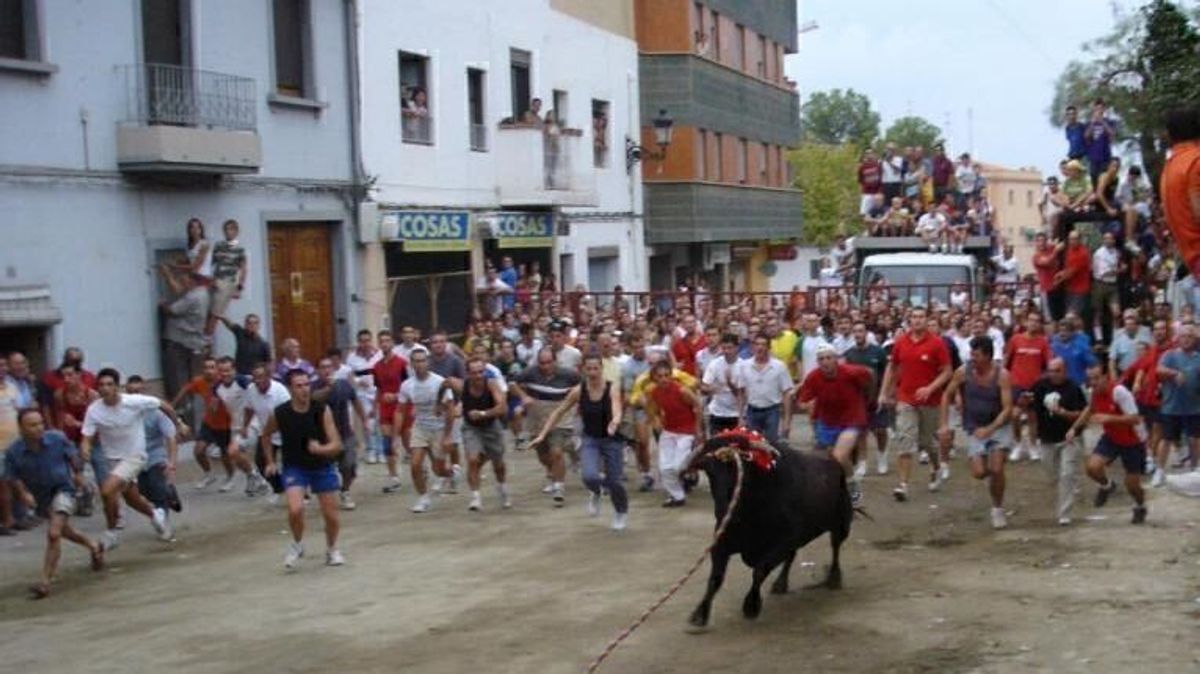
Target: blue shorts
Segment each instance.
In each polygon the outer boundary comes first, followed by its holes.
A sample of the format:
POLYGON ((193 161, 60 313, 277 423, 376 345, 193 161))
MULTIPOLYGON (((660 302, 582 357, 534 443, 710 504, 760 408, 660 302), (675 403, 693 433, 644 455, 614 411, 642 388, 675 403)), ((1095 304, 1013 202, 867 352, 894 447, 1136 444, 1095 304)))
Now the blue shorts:
POLYGON ((1093 452, 1094 454, 1103 457, 1109 465, 1119 457, 1125 470, 1129 474, 1135 474, 1139 475, 1145 473, 1146 455, 1146 448, 1144 442, 1130 447, 1123 447, 1114 443, 1106 436, 1102 435, 1093 452))
POLYGON ((1162 426, 1164 439, 1173 442, 1179 442, 1185 433, 1189 438, 1200 438, 1200 415, 1176 415, 1163 413, 1160 420, 1162 426))
POLYGON ((522 407, 522 401, 517 395, 509 395, 507 401, 507 413, 506 420, 511 421, 522 407))
POLYGON ((1161 423, 1162 419, 1159 407, 1145 405, 1138 403, 1138 409, 1139 413, 1142 417, 1148 431, 1153 424, 1161 423))
POLYGON ((284 465, 282 476, 282 482, 285 490, 295 488, 307 489, 316 494, 338 491, 340 487, 339 478, 334 466, 331 464, 323 468, 317 469, 306 469, 284 465))
POLYGON ((838 438, 842 432, 849 430, 854 431, 856 434, 861 432, 861 428, 853 426, 835 426, 827 425, 817 419, 814 423, 815 446, 819 448, 831 448, 835 446, 838 438))
POLYGON ((873 411, 869 412, 869 422, 868 427, 872 430, 885 430, 891 428, 893 421, 893 409, 887 406, 879 405, 873 411))

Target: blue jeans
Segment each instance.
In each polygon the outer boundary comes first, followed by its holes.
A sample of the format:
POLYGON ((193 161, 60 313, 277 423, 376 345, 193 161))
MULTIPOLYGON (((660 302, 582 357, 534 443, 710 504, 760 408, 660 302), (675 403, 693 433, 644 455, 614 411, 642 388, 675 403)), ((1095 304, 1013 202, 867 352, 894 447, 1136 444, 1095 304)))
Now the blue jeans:
POLYGON ((746 424, 749 428, 762 434, 767 441, 773 444, 777 442, 781 415, 781 408, 779 404, 770 407, 762 408, 747 406, 746 417, 746 424))
POLYGON ((611 497, 614 509, 619 513, 626 513, 628 509, 627 493, 620 479, 623 471, 622 461, 624 446, 622 442, 614 438, 595 438, 583 435, 581 439, 580 456, 582 480, 586 488, 594 494, 600 494, 602 484, 608 491, 611 497), (604 478, 599 477, 603 462, 604 478))

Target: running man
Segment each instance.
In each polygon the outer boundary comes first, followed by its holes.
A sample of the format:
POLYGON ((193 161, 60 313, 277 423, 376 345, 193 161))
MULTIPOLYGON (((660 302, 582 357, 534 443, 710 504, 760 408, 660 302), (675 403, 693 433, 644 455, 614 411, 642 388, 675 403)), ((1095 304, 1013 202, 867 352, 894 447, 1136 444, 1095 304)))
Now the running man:
POLYGON ((1153 325, 1151 342, 1126 371, 1122 381, 1133 393, 1148 433, 1148 451, 1154 465, 1151 486, 1156 488, 1164 485, 1171 446, 1163 440, 1163 428, 1161 410, 1162 399, 1158 370, 1160 357, 1170 348, 1169 333, 1166 320, 1156 320, 1153 325))
POLYGON ((433 474, 439 479, 448 479, 452 474, 447 462, 451 444, 454 419, 454 405, 453 392, 444 378, 430 371, 430 353, 423 348, 417 348, 410 355, 413 375, 402 383, 396 397, 396 415, 393 425, 393 446, 400 444, 411 456, 410 471, 418 499, 411 509, 412 513, 426 513, 433 505, 429 495, 425 465, 426 456, 430 456, 433 474), (410 414, 413 420, 409 434, 406 438, 398 431, 406 426, 406 421, 410 414))
POLYGON ((145 415, 160 409, 169 416, 181 435, 187 435, 188 429, 168 403, 152 396, 122 393, 120 387, 120 375, 114 368, 104 368, 96 376, 99 398, 88 406, 83 422, 80 452, 85 462, 90 460, 92 450, 98 440, 109 468, 107 475, 100 486, 107 528, 101 539, 106 550, 114 548, 119 544, 118 520, 119 510, 118 498, 122 496, 129 506, 147 517, 160 537, 165 537, 167 531, 165 522, 137 489, 137 478, 147 463, 146 442, 143 421, 145 415))
POLYGON ((919 307, 911 310, 909 318, 909 330, 896 338, 880 390, 879 406, 896 406, 896 433, 893 444, 897 446, 899 483, 893 490, 893 497, 900 502, 908 500, 908 488, 913 466, 913 455, 920 449, 930 456, 930 490, 935 491, 942 485, 938 471, 938 448, 935 443, 934 433, 939 422, 939 408, 942 396, 941 390, 952 376, 950 356, 944 340, 928 330, 926 310, 919 307))
POLYGON ((861 487, 854 471, 854 456, 859 440, 867 425, 867 402, 873 386, 872 372, 865 367, 838 362, 837 349, 828 343, 823 343, 817 351, 817 368, 808 374, 797 388, 794 398, 809 409, 814 426, 815 448, 829 452, 830 457, 842 466, 853 504, 857 507, 861 500, 861 487))
POLYGON ((720 354, 709 361, 703 371, 700 386, 701 392, 710 397, 707 406, 710 436, 714 436, 718 433, 735 428, 741 424, 742 413, 739 401, 739 388, 737 384, 737 375, 739 367, 738 350, 738 338, 732 334, 727 334, 719 339, 720 354))
POLYGON ((624 443, 616 434, 621 425, 622 409, 620 391, 604 378, 602 358, 594 354, 583 357, 584 380, 570 391, 562 402, 547 418, 534 444, 544 442, 546 434, 553 431, 560 419, 575 407, 582 422, 581 454, 582 480, 589 493, 586 510, 590 517, 598 516, 603 487, 610 495, 615 513, 611 528, 619 532, 627 527, 628 499, 622 480, 624 443), (603 468, 604 478, 599 477, 603 468))
POLYGON ((643 405, 639 402, 635 403, 631 398, 635 383, 644 375, 649 372, 650 364, 647 358, 644 336, 635 331, 629 334, 627 341, 629 356, 622 365, 621 374, 621 394, 627 408, 622 417, 623 428, 621 432, 633 449, 641 477, 640 492, 649 492, 653 490, 655 481, 651 471, 650 432, 643 405))
MULTIPOLYGON (((203 472, 203 478, 195 485, 198 490, 206 489, 218 479, 210 473, 212 468, 208 454, 209 447, 214 446, 219 449, 226 480, 218 489, 222 494, 231 491, 235 483, 234 462, 229 453, 231 434, 231 418, 228 410, 217 393, 217 387, 222 382, 216 358, 206 357, 203 362, 203 373, 183 386, 170 404, 177 409, 189 398, 198 398, 205 408, 193 447, 193 456, 203 472)), ((247 489, 255 484, 253 465, 240 451, 237 455, 237 467, 247 475, 247 489)))
POLYGON ((486 361, 478 357, 472 357, 467 364, 467 377, 459 392, 464 416, 463 443, 468 459, 468 484, 471 494, 468 510, 476 512, 482 509, 482 500, 480 492, 481 472, 484 463, 490 461, 497 481, 496 487, 502 508, 507 509, 512 506, 506 482, 506 470, 501 422, 507 414, 507 395, 501 388, 500 379, 486 377, 486 361))
MULTIPOLYGON (((578 372, 558 366, 552 347, 544 347, 537 355, 535 366, 524 369, 510 387, 521 397, 532 428, 543 428, 548 417, 580 382, 578 372)), ((552 495, 555 507, 562 507, 565 501, 565 453, 571 450, 573 445, 574 417, 568 414, 560 418, 558 425, 545 435, 544 442, 534 445, 539 460, 547 471, 548 482, 541 492, 552 495)))
MULTIPOLYGON (((154 508, 154 519, 162 521, 163 529, 161 540, 170 541, 174 539, 174 529, 169 518, 169 509, 178 511, 181 507, 175 487, 175 473, 178 454, 177 431, 169 417, 159 409, 143 417, 147 459, 146 465, 137 478, 138 489, 154 508)), ((145 382, 141 376, 134 374, 127 379, 125 390, 131 394, 144 394, 145 382)))
POLYGON ((41 599, 49 595, 51 583, 55 580, 61 555, 61 539, 65 538, 87 549, 91 557, 92 570, 100 571, 103 567, 104 546, 74 528, 68 520, 75 513, 77 490, 83 489, 82 460, 73 444, 59 431, 47 430, 42 413, 35 408, 24 408, 19 413, 19 438, 7 449, 3 473, 12 484, 14 495, 40 516, 47 519, 47 545, 44 557, 41 581, 30 587, 33 598, 41 599))
MULTIPOLYGON (((408 360, 396 352, 392 333, 387 330, 380 330, 377 335, 381 356, 371 369, 377 392, 378 408, 378 422, 382 439, 382 450, 386 461, 388 474, 387 483, 382 489, 383 494, 397 493, 402 488, 397 468, 397 461, 395 437, 407 438, 411 429, 393 426, 398 407, 398 393, 401 385, 408 377, 408 360)), ((406 413, 405 418, 411 420, 411 413, 406 413)), ((408 447, 406 441, 399 447, 408 447)))
POLYGON ((961 389, 963 406, 962 425, 965 432, 972 476, 979 480, 988 479, 992 503, 991 520, 993 529, 1002 529, 1008 526, 1003 502, 1005 487, 1005 462, 1013 444, 1008 424, 1013 411, 1012 386, 1008 372, 995 362, 995 347, 992 339, 985 335, 972 337, 970 341, 970 360, 955 372, 941 400, 940 407, 940 433, 944 438, 950 435, 949 406, 961 389))
POLYGON ((1068 526, 1071 522, 1070 514, 1073 504, 1079 472, 1079 459, 1083 452, 1082 437, 1075 437, 1070 441, 1066 441, 1066 435, 1087 406, 1087 400, 1082 388, 1067 377, 1066 366, 1062 358, 1054 358, 1048 364, 1046 374, 1030 390, 1032 401, 1030 411, 1038 416, 1037 429, 1043 460, 1049 475, 1057 484, 1057 500, 1056 515, 1060 526, 1068 526))
POLYGON ((686 494, 683 482, 683 469, 695 443, 704 441, 703 412, 700 397, 691 390, 683 386, 673 377, 671 364, 665 360, 659 360, 650 371, 652 383, 647 389, 648 413, 653 425, 661 430, 658 442, 659 450, 659 467, 664 488, 669 496, 661 505, 667 509, 686 505, 686 494))
MULTIPOLYGON (((244 391, 243 408, 243 418, 237 440, 239 453, 245 449, 254 449, 256 466, 259 476, 266 475, 265 467, 270 463, 274 463, 274 455, 280 450, 281 436, 277 431, 269 435, 269 445, 261 442, 262 433, 273 410, 280 405, 290 400, 290 395, 286 386, 272 377, 268 363, 260 363, 251 368, 252 382, 244 391), (267 461, 269 453, 271 461, 267 461)), ((257 480, 253 490, 249 485, 246 494, 251 496, 270 490, 269 503, 275 504, 284 490, 281 480, 277 476, 268 476, 261 481, 257 480)))
POLYGON ((302 369, 292 369, 285 376, 289 400, 275 407, 267 418, 260 437, 267 475, 280 475, 286 494, 289 526, 293 537, 285 554, 284 565, 287 570, 294 570, 303 556, 304 502, 306 490, 316 495, 324 521, 327 548, 326 566, 342 566, 346 561, 336 545, 340 529, 337 509, 338 475, 333 465, 341 451, 340 437, 330 410, 322 403, 312 400, 308 375, 302 369), (275 464, 271 437, 279 433, 282 467, 275 464))
MULTIPOLYGON (((1013 335, 1006 345, 1005 363, 1013 384, 1012 395, 1014 401, 1021 410, 1028 410, 1033 399, 1026 394, 1046 370, 1052 357, 1049 340, 1042 331, 1042 315, 1032 310, 1025 318, 1025 331, 1013 335)), ((1017 462, 1022 454, 1034 461, 1040 460, 1041 456, 1038 442, 1037 415, 1027 411, 1024 416, 1019 412, 1013 413, 1012 430, 1016 445, 1010 458, 1017 462), (1022 418, 1026 421, 1028 432, 1024 437, 1021 432, 1022 418)))
POLYGON ((1085 469, 1088 476, 1100 485, 1094 500, 1094 507, 1103 507, 1118 486, 1107 476, 1107 466, 1119 458, 1125 470, 1125 487, 1134 501, 1131 523, 1144 524, 1147 514, 1141 480, 1145 468, 1146 450, 1144 442, 1144 429, 1132 393, 1122 385, 1112 381, 1105 363, 1096 363, 1088 368, 1088 378, 1092 393, 1089 406, 1074 424, 1067 435, 1067 442, 1079 436, 1089 423, 1100 424, 1103 429, 1100 439, 1086 463, 1085 469))
MULTIPOLYGON (((877 388, 882 382, 887 368, 888 356, 884 348, 870 341, 866 324, 861 321, 853 322, 852 333, 852 345, 841 355, 846 363, 867 367, 874 377, 874 384, 877 388)), ((876 442, 877 474, 882 475, 887 474, 888 466, 887 457, 888 435, 891 424, 891 414, 889 409, 879 405, 877 394, 868 401, 868 427, 876 442)), ((857 463, 854 477, 860 481, 866 474, 867 440, 868 433, 860 433, 857 445, 857 463)))
POLYGON ((788 366, 781 360, 772 356, 770 339, 764 334, 758 334, 753 339, 753 359, 740 362, 734 381, 738 385, 740 398, 739 403, 747 427, 760 433, 770 444, 775 444, 782 435, 785 439, 790 435, 791 419, 790 395, 793 391, 794 386, 788 366))
POLYGON ((364 329, 356 334, 356 348, 347 355, 345 361, 354 374, 353 382, 357 396, 367 414, 368 421, 362 428, 366 452, 365 463, 374 464, 382 460, 381 440, 379 433, 376 401, 376 388, 373 369, 382 357, 382 352, 375 348, 373 335, 370 330, 364 329))
POLYGON ((352 408, 364 433, 369 432, 367 411, 354 386, 345 379, 336 378, 336 368, 333 359, 327 356, 320 359, 317 366, 318 379, 310 387, 313 400, 324 403, 332 415, 342 446, 337 467, 340 479, 339 503, 341 508, 348 511, 357 509, 349 492, 357 474, 357 451, 358 443, 350 413, 352 408))

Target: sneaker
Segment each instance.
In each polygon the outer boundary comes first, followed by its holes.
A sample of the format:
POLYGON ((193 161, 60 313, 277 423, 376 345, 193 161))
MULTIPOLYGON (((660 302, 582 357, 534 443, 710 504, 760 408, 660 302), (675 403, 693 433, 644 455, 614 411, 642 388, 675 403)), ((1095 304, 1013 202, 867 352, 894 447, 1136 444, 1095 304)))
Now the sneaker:
POLYGON ((612 522, 611 529, 615 531, 624 531, 627 527, 627 513, 615 513, 612 522))
POLYGON ((165 510, 156 507, 152 509, 151 523, 160 540, 169 541, 171 536, 167 521, 167 515, 165 510))
MULTIPOLYGON (((227 493, 234 488, 236 480, 236 476, 230 474, 217 490, 221 493, 227 493)), ((254 481, 248 478, 247 483, 247 492, 251 492, 251 485, 254 481)))
POLYGON ((1094 507, 1099 508, 1103 507, 1107 502, 1109 498, 1117 489, 1117 484, 1113 481, 1110 480, 1106 487, 1102 487, 1098 490, 1094 499, 1094 507))
POLYGON ((469 511, 476 512, 480 511, 482 508, 482 502, 481 495, 477 492, 473 492, 468 508, 469 511))
POLYGON ((553 482, 548 481, 541 490, 541 493, 548 495, 553 493, 555 488, 553 482))
POLYGON ((662 508, 675 508, 682 507, 687 504, 685 499, 676 499, 672 497, 667 497, 669 498, 662 503, 662 508))
POLYGON ((941 249, 941 253, 945 254, 950 252, 950 246, 947 244, 942 244, 941 249))
POLYGON ((205 490, 216 482, 217 478, 210 474, 205 474, 202 479, 195 483, 194 490, 201 491, 205 490))
POLYGON ((1135 505, 1132 509, 1132 516, 1131 523, 1135 525, 1139 525, 1145 522, 1147 515, 1147 509, 1145 505, 1135 505))
POLYGON ((1161 468, 1156 468, 1153 473, 1153 476, 1150 483, 1152 488, 1159 488, 1166 484, 1166 476, 1165 471, 1161 468))
POLYGON ((1028 450, 1029 460, 1032 462, 1040 462, 1042 459, 1042 455, 1041 450, 1039 445, 1035 444, 1030 446, 1028 450))
POLYGON ((1148 456, 1146 460, 1145 465, 1144 475, 1153 475, 1158 469, 1155 461, 1153 457, 1148 456))
POLYGON ((586 512, 589 517, 596 517, 599 513, 600 507, 601 495, 594 492, 589 492, 588 498, 585 504, 585 508, 586 512))
POLYGON ((562 507, 565 501, 565 490, 560 486, 556 485, 552 491, 552 497, 555 507, 562 507))
POLYGON ((517 435, 514 439, 514 447, 515 451, 524 451, 526 448, 526 444, 527 440, 525 437, 517 435))
POLYGON ((931 493, 939 491, 943 484, 943 480, 941 477, 941 470, 931 472, 928 484, 928 489, 931 493))
POLYGON ((106 530, 100 537, 101 543, 106 552, 116 549, 120 545, 119 532, 115 530, 106 530))
POLYGON ((420 496, 416 503, 409 509, 414 513, 424 513, 430 511, 432 504, 432 500, 427 493, 420 496))
POLYGON ((341 510, 352 511, 356 509, 356 504, 352 499, 349 492, 339 492, 339 502, 341 510))
POLYGON ((853 480, 860 480, 866 477, 867 471, 867 465, 865 461, 859 461, 855 466, 853 473, 853 480))
POLYGON ((1007 521, 1005 512, 1002 507, 993 507, 991 510, 991 523, 993 529, 1003 529, 1007 527, 1007 521))
POLYGON ((1022 461, 1026 454, 1030 453, 1026 446, 1024 444, 1020 444, 1015 447, 1012 450, 1009 457, 1009 462, 1014 463, 1022 461))
POLYGON ((378 455, 372 452, 368 454, 365 460, 366 464, 379 464, 380 460, 378 455))
POLYGON ((273 506, 277 506, 283 502, 279 494, 272 491, 265 499, 268 505, 273 506))
POLYGON ((950 468, 947 462, 942 462, 939 468, 938 474, 939 480, 943 483, 947 482, 950 478, 950 468))
POLYGON ((929 252, 932 253, 936 253, 938 252, 938 248, 936 244, 930 244, 929 247, 929 252))
POLYGON ((380 490, 385 494, 391 494, 398 493, 402 487, 400 479, 398 476, 391 476, 388 483, 380 490))
POLYGON ((908 487, 906 483, 901 483, 896 487, 894 488, 892 493, 894 498, 897 502, 903 502, 907 501, 908 495, 908 487))
POLYGON ((452 475, 448 478, 444 480, 444 493, 451 494, 457 494, 457 484, 463 472, 461 466, 456 464, 452 466, 452 475))
POLYGON ((886 453, 882 453, 877 456, 876 471, 877 475, 886 475, 888 472, 888 458, 886 453))
POLYGON ((638 491, 644 493, 653 491, 655 486, 655 478, 651 475, 647 474, 643 475, 641 484, 638 491))
POLYGON ((858 480, 852 480, 847 483, 850 499, 851 499, 852 507, 856 508, 860 506, 862 498, 861 486, 858 480))
POLYGON ((922 465, 927 465, 930 461, 928 453, 925 451, 920 451, 918 457, 919 463, 922 465))
POLYGON ((340 550, 334 548, 327 551, 325 565, 333 567, 345 565, 345 559, 340 550))
POLYGON ((1125 244, 1125 248, 1133 255, 1137 255, 1141 253, 1141 249, 1138 244, 1131 240, 1127 240, 1125 244))
POLYGON ((513 504, 507 489, 504 484, 497 484, 497 492, 500 499, 502 508, 505 509, 511 509, 513 504))
POLYGON ((272 491, 271 483, 259 474, 255 473, 248 476, 245 493, 247 497, 253 497, 263 495, 272 491))
POLYGON ((304 554, 304 549, 302 544, 294 541, 289 543, 284 559, 284 567, 288 570, 293 570, 297 568, 300 560, 304 554))
POLYGON ((124 530, 126 525, 126 520, 123 508, 118 514, 117 521, 115 527, 116 530, 124 530))
POLYGON ((1072 519, 1069 517, 1061 517, 1057 520, 1059 526, 1064 527, 1072 525, 1072 519))

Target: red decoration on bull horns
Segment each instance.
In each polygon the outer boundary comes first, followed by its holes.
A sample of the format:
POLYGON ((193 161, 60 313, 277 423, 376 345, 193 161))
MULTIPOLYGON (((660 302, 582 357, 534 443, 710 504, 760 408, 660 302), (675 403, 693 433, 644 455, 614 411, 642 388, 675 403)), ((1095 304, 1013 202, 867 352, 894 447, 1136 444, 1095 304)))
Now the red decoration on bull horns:
POLYGON ((745 426, 741 426, 736 428, 723 431, 717 434, 713 439, 730 440, 732 445, 736 446, 744 459, 762 470, 767 471, 773 470, 776 464, 777 451, 768 444, 762 434, 745 426))

